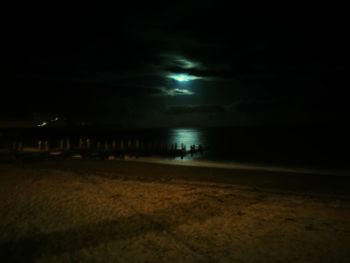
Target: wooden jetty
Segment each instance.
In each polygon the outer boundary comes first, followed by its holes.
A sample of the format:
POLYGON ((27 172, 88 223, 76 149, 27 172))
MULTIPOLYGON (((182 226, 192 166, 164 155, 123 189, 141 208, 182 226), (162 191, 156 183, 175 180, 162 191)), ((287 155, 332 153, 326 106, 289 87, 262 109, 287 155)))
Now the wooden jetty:
POLYGON ((193 156, 204 153, 204 147, 201 145, 190 145, 189 147, 183 144, 174 143, 170 144, 158 141, 152 141, 133 139, 103 139, 85 138, 81 137, 81 138, 73 140, 69 138, 62 138, 58 140, 41 139, 26 146, 22 141, 14 141, 12 144, 12 149, 8 150, 17 158, 21 158, 38 156, 45 157, 85 158, 112 159, 130 159, 148 156, 157 156, 171 158, 183 158, 188 155, 193 156))

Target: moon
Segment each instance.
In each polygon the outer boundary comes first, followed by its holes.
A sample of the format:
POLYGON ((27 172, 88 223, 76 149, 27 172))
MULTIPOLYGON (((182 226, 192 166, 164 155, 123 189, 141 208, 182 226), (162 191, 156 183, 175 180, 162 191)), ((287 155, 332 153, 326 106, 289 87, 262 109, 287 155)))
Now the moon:
POLYGON ((184 73, 180 73, 182 74, 170 74, 169 73, 168 78, 175 80, 179 82, 187 82, 201 78, 196 76, 195 76, 184 73))

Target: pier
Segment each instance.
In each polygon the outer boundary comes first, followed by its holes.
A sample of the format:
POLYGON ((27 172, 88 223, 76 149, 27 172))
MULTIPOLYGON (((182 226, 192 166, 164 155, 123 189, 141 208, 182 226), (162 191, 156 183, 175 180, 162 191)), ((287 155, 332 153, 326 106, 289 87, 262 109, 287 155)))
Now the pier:
POLYGON ((197 155, 202 155, 205 151, 205 147, 201 145, 190 145, 188 146, 182 143, 172 143, 170 144, 159 141, 151 141, 135 139, 99 139, 82 137, 77 139, 63 138, 56 140, 45 139, 33 140, 25 142, 21 140, 13 141, 10 148, 3 149, 3 155, 11 155, 15 158, 38 157, 55 157, 97 159, 107 159, 111 160, 116 159, 122 160, 135 159, 139 157, 154 156, 158 156, 168 158, 179 158, 183 159, 187 156, 195 157, 197 155))

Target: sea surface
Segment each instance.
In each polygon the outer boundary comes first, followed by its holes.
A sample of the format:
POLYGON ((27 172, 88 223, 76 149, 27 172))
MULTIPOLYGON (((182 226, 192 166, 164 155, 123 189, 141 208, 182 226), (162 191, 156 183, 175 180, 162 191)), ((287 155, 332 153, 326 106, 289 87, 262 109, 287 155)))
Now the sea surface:
POLYGON ((111 143, 112 140, 128 142, 137 140, 146 144, 163 144, 169 147, 173 144, 180 148, 182 144, 189 150, 191 145, 200 146, 204 147, 204 154, 187 155, 184 159, 206 160, 228 162, 282 164, 305 165, 338 168, 349 167, 350 162, 349 155, 350 148, 349 137, 350 132, 349 128, 339 127, 279 127, 226 127, 208 128, 188 127, 152 129, 53 129, 46 128, 42 129, 8 130, 1 131, 0 141, 1 145, 11 145, 12 141, 21 140, 25 146, 35 147, 38 140, 48 140, 51 147, 57 147, 61 139, 69 138, 73 147, 78 145, 80 138, 89 138, 93 144, 98 141, 102 143, 106 142, 111 143))

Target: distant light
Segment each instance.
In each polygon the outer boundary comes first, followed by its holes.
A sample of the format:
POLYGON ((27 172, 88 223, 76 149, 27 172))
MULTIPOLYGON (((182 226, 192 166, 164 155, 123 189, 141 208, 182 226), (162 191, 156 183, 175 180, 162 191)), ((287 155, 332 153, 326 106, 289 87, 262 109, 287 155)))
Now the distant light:
POLYGON ((37 125, 37 127, 43 127, 47 125, 47 122, 42 122, 42 123, 37 125))
POLYGON ((187 74, 170 74, 169 73, 168 78, 175 80, 179 82, 187 82, 193 80, 200 79, 200 77, 194 76, 187 74))
POLYGON ((53 122, 60 120, 58 119, 60 118, 56 117, 52 120, 50 121, 53 122))

